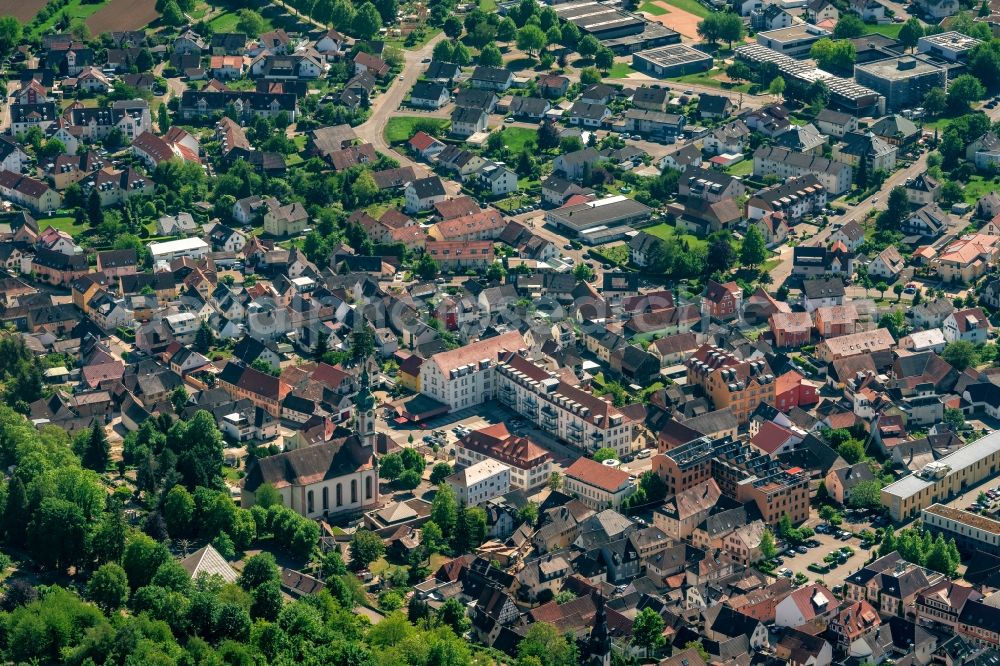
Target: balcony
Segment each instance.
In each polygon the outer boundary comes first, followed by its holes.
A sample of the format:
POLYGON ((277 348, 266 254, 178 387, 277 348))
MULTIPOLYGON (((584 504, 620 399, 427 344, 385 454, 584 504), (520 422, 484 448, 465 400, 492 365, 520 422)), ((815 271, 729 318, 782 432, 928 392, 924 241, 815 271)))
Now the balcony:
POLYGON ((569 430, 567 433, 567 440, 574 443, 579 444, 581 443, 582 437, 581 433, 579 431, 569 430))
POLYGON ((572 431, 574 431, 578 433, 582 431, 583 426, 576 421, 571 419, 568 424, 568 428, 572 431))
POLYGON ((558 412, 549 403, 545 403, 540 410, 543 416, 549 416, 554 418, 558 418, 558 412))
POLYGON ((599 432, 595 432, 590 435, 592 441, 596 443, 600 443, 604 441, 604 434, 599 432))

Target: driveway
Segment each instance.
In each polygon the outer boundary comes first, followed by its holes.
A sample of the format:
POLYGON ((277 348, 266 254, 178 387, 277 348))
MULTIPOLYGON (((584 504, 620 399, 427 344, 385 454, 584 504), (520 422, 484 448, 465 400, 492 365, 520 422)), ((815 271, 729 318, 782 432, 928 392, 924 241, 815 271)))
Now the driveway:
POLYGON ((419 78, 423 70, 420 61, 431 57, 434 46, 445 37, 443 33, 439 33, 418 50, 408 51, 404 50, 404 63, 402 74, 392 81, 387 91, 376 97, 372 103, 372 113, 367 121, 354 128, 356 135, 374 146, 377 151, 390 156, 397 160, 401 166, 412 166, 421 173, 428 173, 426 166, 414 161, 404 154, 393 149, 384 138, 384 132, 389 119, 399 108, 407 93, 419 78))
MULTIPOLYGON (((862 221, 869 210, 881 211, 886 209, 889 194, 894 187, 903 185, 907 180, 926 171, 928 152, 924 152, 913 164, 906 168, 894 172, 885 182, 878 192, 855 205, 849 206, 844 214, 830 218, 830 223, 802 245, 813 247, 824 246, 834 231, 844 224, 851 221, 862 221)), ((784 244, 779 252, 780 262, 771 272, 773 289, 777 290, 791 274, 793 257, 793 249, 784 244)))

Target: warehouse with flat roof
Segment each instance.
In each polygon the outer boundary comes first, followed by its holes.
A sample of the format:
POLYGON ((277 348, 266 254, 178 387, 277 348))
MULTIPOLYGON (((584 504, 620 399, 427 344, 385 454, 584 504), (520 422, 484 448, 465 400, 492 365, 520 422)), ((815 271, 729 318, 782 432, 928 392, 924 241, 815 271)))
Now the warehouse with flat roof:
POLYGON ((623 10, 619 6, 588 0, 581 0, 553 5, 552 8, 561 20, 570 22, 577 26, 582 33, 592 35, 617 54, 621 55, 669 44, 681 43, 680 34, 658 22, 650 22, 640 15, 623 10))
POLYGON ((582 241, 597 245, 613 237, 623 237, 631 231, 630 225, 641 223, 649 219, 652 209, 630 198, 619 195, 584 203, 551 210, 546 213, 546 222, 566 231, 571 232, 582 241))
POLYGON ((713 58, 709 55, 683 44, 675 44, 637 52, 632 55, 632 64, 634 69, 659 77, 673 77, 710 70, 713 65, 713 58))
POLYGON ((905 477, 883 488, 881 492, 882 503, 888 510, 893 520, 899 521, 913 518, 924 509, 935 503, 945 502, 995 475, 1000 467, 1000 431, 995 431, 961 448, 957 451, 928 464, 919 472, 905 477))

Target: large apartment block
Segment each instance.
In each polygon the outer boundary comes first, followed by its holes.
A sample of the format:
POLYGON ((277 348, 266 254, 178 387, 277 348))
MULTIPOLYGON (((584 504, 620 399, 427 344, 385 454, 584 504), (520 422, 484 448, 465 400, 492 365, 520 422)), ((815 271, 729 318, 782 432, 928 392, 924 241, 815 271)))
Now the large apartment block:
POLYGON ((497 366, 496 381, 499 400, 533 422, 546 433, 584 449, 592 451, 605 447, 613 448, 620 457, 631 451, 633 425, 631 420, 612 404, 558 378, 518 353, 510 353, 503 357, 497 366))
POLYGON ((809 512, 809 476, 799 468, 783 469, 776 460, 755 450, 747 444, 728 438, 713 440, 708 437, 703 437, 653 457, 653 469, 667 485, 667 495, 682 493, 710 479, 714 480, 723 494, 742 503, 755 502, 764 521, 774 526, 786 513, 794 524, 807 520, 809 512))
POLYGON ((500 351, 517 351, 525 345, 520 333, 514 331, 495 337, 486 339, 455 349, 435 354, 420 366, 420 385, 422 393, 446 405, 452 410, 456 410, 474 406, 494 398, 495 394, 494 372, 500 351))
POLYGON ((849 190, 852 184, 853 174, 852 167, 845 163, 828 159, 818 155, 796 152, 777 147, 761 147, 754 152, 753 176, 759 177, 775 175, 784 180, 812 174, 832 195, 837 196, 849 190))
POLYGON ((762 402, 773 405, 775 400, 775 377, 765 360, 741 360, 732 354, 712 345, 705 344, 686 361, 688 383, 699 386, 708 395, 716 409, 729 408, 739 423, 747 423, 750 415, 762 402))

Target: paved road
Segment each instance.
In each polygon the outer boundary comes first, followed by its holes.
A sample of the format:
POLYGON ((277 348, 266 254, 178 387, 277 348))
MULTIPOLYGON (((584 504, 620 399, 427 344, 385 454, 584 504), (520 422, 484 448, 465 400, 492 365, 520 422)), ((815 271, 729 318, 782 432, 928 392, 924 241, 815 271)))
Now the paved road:
POLYGON ((354 128, 358 137, 372 144, 378 152, 391 156, 399 162, 401 166, 412 166, 421 173, 428 173, 426 166, 414 161, 404 154, 393 149, 384 138, 384 133, 388 120, 399 107, 405 96, 419 78, 423 70, 421 60, 431 57, 435 44, 445 37, 441 32, 418 50, 404 51, 404 64, 401 76, 393 80, 388 90, 373 100, 371 116, 366 122, 354 128))
MULTIPOLYGON (((830 218, 830 223, 804 244, 813 247, 824 245, 835 230, 850 221, 862 221, 869 210, 885 210, 890 191, 895 187, 904 184, 906 180, 924 172, 926 168, 927 157, 929 153, 925 152, 909 167, 894 172, 885 182, 878 192, 855 205, 849 207, 845 213, 839 216, 830 218)), ((780 252, 780 263, 771 272, 773 289, 777 290, 790 275, 792 267, 793 249, 787 245, 783 245, 780 252)))

